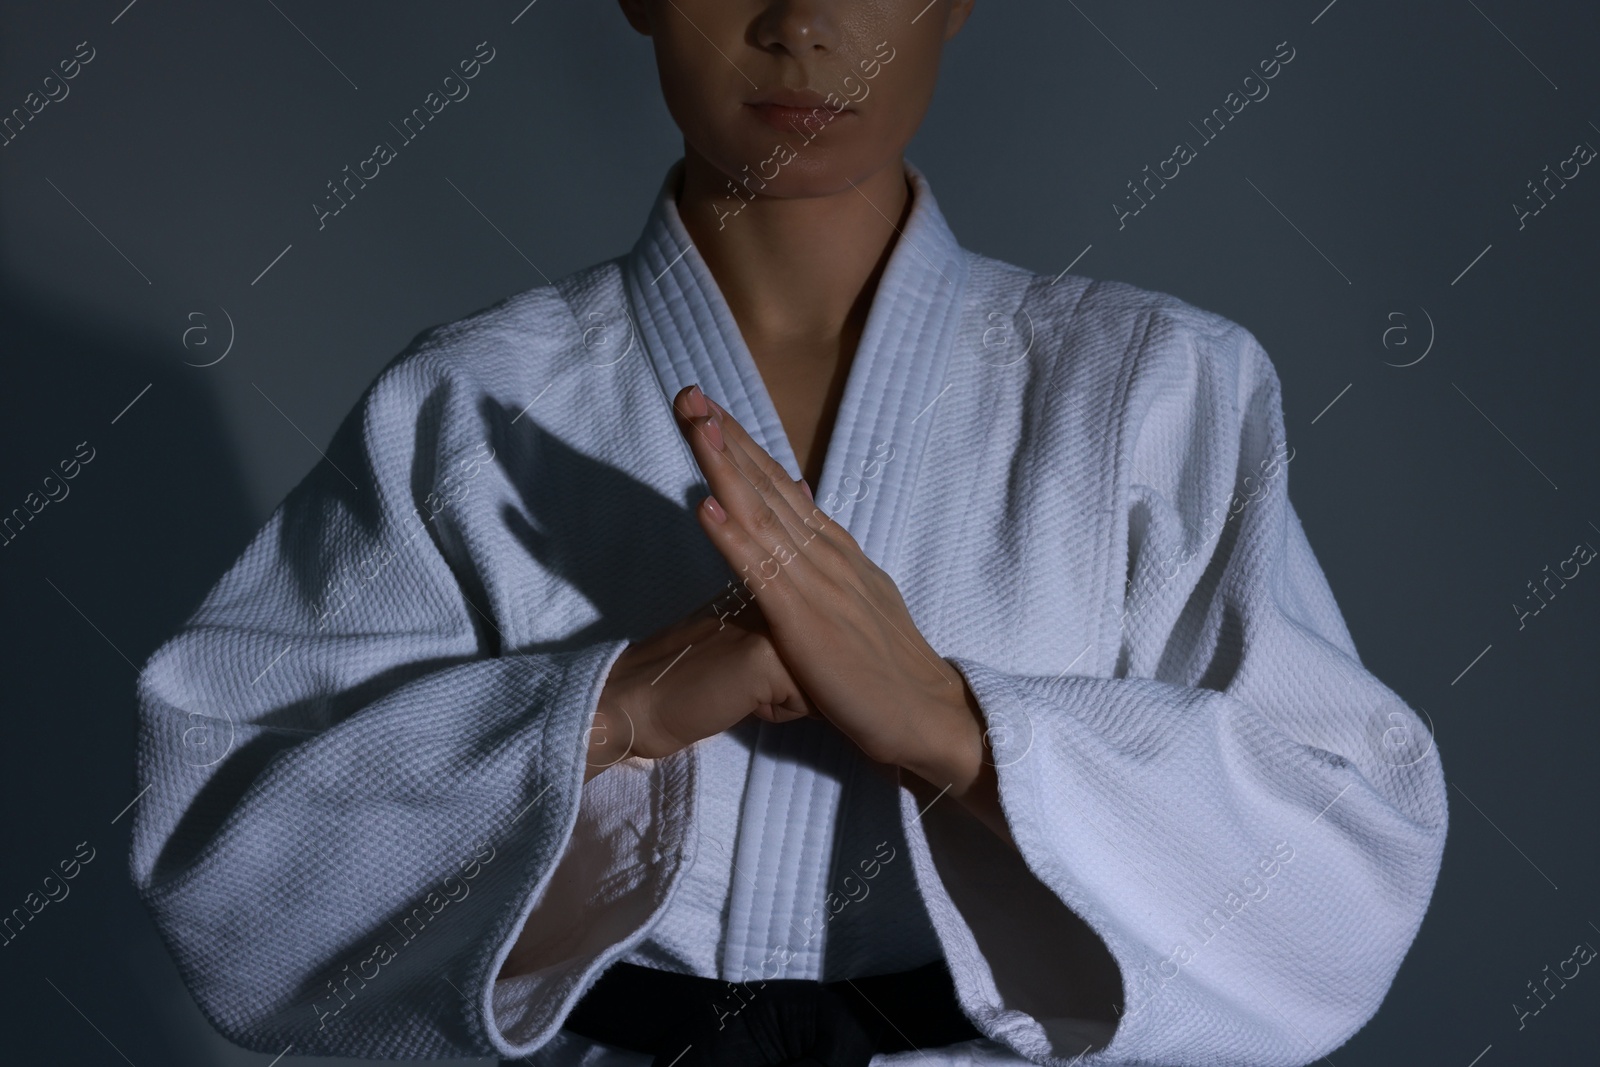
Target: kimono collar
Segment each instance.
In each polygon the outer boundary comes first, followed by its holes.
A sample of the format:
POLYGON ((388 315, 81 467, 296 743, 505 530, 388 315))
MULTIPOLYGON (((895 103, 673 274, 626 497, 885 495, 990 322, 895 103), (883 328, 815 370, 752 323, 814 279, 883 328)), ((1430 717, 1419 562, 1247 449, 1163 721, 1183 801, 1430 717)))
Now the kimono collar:
MULTIPOLYGON (((894 576, 925 444, 936 420, 959 329, 971 259, 952 235, 921 172, 907 163, 913 203, 880 279, 849 373, 814 497, 831 518, 847 528, 873 562, 894 576)), ((871 774, 855 745, 825 720, 800 720, 779 726, 757 720, 754 750, 744 763, 735 754, 721 773, 744 777, 737 843, 730 861, 745 877, 731 878, 720 972, 729 978, 759 972, 775 946, 787 944, 792 954, 781 973, 786 977, 822 978, 826 939, 800 934, 826 904, 845 781, 878 793, 880 819, 853 831, 892 837, 900 821, 891 786, 871 774)), ((680 159, 667 174, 641 236, 622 264, 625 286, 646 359, 667 399, 694 381, 727 408, 792 476, 801 474, 774 406, 724 297, 682 222, 675 200, 684 165, 680 159)), ((674 431, 689 472, 704 484, 686 441, 674 431)))
MULTIPOLYGON (((895 543, 899 522, 865 522, 874 512, 902 518, 911 484, 909 457, 920 455, 926 433, 935 420, 929 410, 944 389, 969 271, 969 258, 948 226, 921 171, 905 163, 913 204, 881 277, 853 361, 828 445, 820 484, 812 487, 817 501, 856 535, 875 532, 879 550, 895 543), (879 477, 877 472, 898 467, 895 477, 879 477)), ((668 171, 640 237, 622 263, 628 292, 647 357, 667 398, 694 381, 726 407, 795 479, 802 473, 760 374, 717 283, 684 226, 675 199, 685 165, 681 158, 668 171)), ((884 565, 865 540, 861 546, 884 565)))

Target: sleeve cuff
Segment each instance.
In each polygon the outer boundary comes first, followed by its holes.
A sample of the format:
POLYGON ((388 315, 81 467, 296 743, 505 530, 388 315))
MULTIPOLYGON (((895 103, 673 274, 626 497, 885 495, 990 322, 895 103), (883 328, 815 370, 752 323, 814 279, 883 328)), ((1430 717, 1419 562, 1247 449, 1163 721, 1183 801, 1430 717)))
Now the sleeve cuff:
MULTIPOLYGON (((549 1042, 580 997, 606 967, 640 941, 669 902, 684 872, 693 861, 695 804, 698 763, 693 747, 656 762, 630 756, 585 784, 589 729, 579 730, 568 789, 577 796, 561 856, 529 890, 506 937, 490 961, 480 1006, 494 1051, 506 1058, 522 1058, 549 1042), (515 947, 523 973, 499 981, 495 978, 515 947)), ((591 723, 605 679, 624 643, 591 663, 595 670, 581 716, 583 724, 591 723)))
POLYGON ((1048 820, 1036 809, 1041 787, 1032 780, 1036 762, 1027 758, 1034 740, 1030 720, 1002 679, 971 661, 952 658, 980 703, 990 759, 996 767, 1002 810, 1017 847, 1013 849, 955 801, 935 798, 935 790, 913 778, 916 788, 901 790, 902 816, 917 882, 949 965, 959 1003, 984 1035, 1031 1059, 1070 1058, 1108 1045, 1117 1026, 1113 1005, 1122 1003, 1121 973, 1100 932, 1107 927, 1091 901, 1060 873, 1060 858, 1054 846, 1060 820, 1048 820), (1070 887, 1063 895, 1051 889, 1037 872, 1054 871, 1049 884, 1070 887))

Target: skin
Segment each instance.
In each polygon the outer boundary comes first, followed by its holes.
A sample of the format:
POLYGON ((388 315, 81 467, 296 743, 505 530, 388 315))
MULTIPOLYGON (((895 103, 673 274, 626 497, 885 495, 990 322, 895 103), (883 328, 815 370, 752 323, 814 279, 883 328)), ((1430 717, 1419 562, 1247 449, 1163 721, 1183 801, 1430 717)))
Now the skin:
MULTIPOLYGON (((902 155, 932 100, 943 47, 967 21, 973 0, 620 0, 631 26, 652 39, 665 103, 684 135, 684 179, 677 198, 680 214, 729 305, 806 475, 817 480, 845 379, 881 274, 912 203, 902 155), (755 118, 750 102, 777 88, 812 88, 825 95, 821 119, 782 133, 755 118), (773 155, 779 141, 795 150, 775 171, 763 167, 741 197, 730 196, 728 184, 773 155)), ((625 653, 602 700, 601 738, 621 737, 608 697, 629 697, 644 716, 642 744, 662 755, 737 723, 739 707, 777 722, 805 714, 825 716, 876 762, 901 767, 949 793, 1009 843, 976 699, 962 677, 920 634, 894 584, 721 407, 709 407, 696 387, 675 399, 675 408, 713 495, 699 510, 702 527, 736 573, 792 551, 796 561, 753 595, 755 620, 700 643, 645 693, 639 693, 637 665, 658 672, 694 641, 693 621, 625 653), (745 684, 739 696, 723 695, 726 680, 715 666, 727 666, 745 684), (703 651, 705 676, 683 666, 703 651)))
POLYGON ((846 0, 620 0, 629 23, 653 42, 663 99, 683 134, 685 167, 677 206, 697 249, 713 274, 761 373, 805 478, 818 484, 827 439, 874 291, 911 203, 902 155, 932 100, 943 46, 965 23, 973 0, 846 0), (809 126, 781 133, 757 119, 748 101, 779 87, 835 94, 809 126), (752 173, 755 198, 730 219, 729 182, 752 173), (783 142, 797 154, 761 185, 772 171, 762 166, 783 142))
MULTIPOLYGON (((591 734, 585 782, 629 756, 661 759, 754 715, 778 723, 806 716, 828 719, 886 774, 895 774, 927 803, 948 795, 1015 849, 1000 803, 978 701, 961 675, 918 631, 894 582, 811 499, 850 366, 879 280, 912 205, 902 154, 931 102, 943 47, 968 19, 972 0, 618 0, 628 23, 652 40, 665 103, 684 136, 684 176, 676 198, 681 217, 734 316, 806 479, 797 483, 728 413, 692 385, 675 396, 673 408, 712 493, 696 509, 704 533, 746 584, 621 652, 604 685, 591 734), (749 101, 778 88, 834 93, 805 127, 785 134, 758 119, 749 101), (757 171, 782 141, 793 155, 733 193, 729 184, 757 171)), ((515 947, 500 976, 520 973, 515 947)))

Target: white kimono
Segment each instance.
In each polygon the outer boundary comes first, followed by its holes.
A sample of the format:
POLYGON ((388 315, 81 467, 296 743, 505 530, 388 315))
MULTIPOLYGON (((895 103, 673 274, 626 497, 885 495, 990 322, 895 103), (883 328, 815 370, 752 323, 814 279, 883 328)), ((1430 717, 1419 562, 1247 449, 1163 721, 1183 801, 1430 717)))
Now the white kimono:
MULTIPOLYGON (((1247 329, 1169 296, 1114 282, 1038 275, 960 248, 915 166, 913 208, 878 288, 827 449, 817 500, 897 582, 922 633, 961 670, 981 706, 1015 852, 950 798, 880 773, 827 721, 746 722, 655 763, 632 757, 584 784, 590 725, 604 678, 625 645, 709 602, 732 576, 689 512, 706 490, 668 404, 691 381, 728 408, 794 477, 801 474, 760 376, 673 202, 677 164, 632 251, 423 334, 368 389, 312 470, 139 678, 140 743, 132 873, 193 994, 220 1031, 249 1049, 398 1058, 500 1053, 544 1065, 648 1065, 649 1058, 559 1030, 563 1017, 613 960, 741 982, 777 977, 840 980, 948 960, 961 1006, 985 1039, 876 1057, 873 1063, 1305 1064, 1337 1048, 1375 1013, 1418 929, 1438 873, 1448 819, 1440 758, 1415 714, 1363 666, 1287 495, 1288 462, 1276 371, 1247 329), (537 938, 533 973, 494 980, 525 922, 537 938)), ((758 987, 741 985, 709 1010, 732 1014, 758 987)))

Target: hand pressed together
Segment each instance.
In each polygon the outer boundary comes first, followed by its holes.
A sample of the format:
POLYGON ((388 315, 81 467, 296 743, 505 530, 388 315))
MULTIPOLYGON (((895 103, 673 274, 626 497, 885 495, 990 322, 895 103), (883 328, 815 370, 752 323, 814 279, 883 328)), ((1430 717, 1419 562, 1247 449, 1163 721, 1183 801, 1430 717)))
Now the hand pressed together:
POLYGON ((656 760, 731 727, 751 714, 777 723, 818 713, 777 655, 759 611, 752 610, 724 623, 708 606, 626 648, 614 664, 603 689, 590 739, 585 781, 629 755, 656 760))
MULTIPOLYGON (((983 722, 977 701, 959 671, 935 651, 914 623, 893 579, 865 555, 853 537, 816 505, 804 483, 797 483, 728 413, 692 385, 675 396, 673 407, 712 493, 695 510, 703 530, 736 574, 735 590, 716 599, 713 611, 697 613, 622 653, 603 691, 596 727, 634 741, 631 753, 656 759, 725 729, 752 712, 775 723, 807 715, 827 718, 871 760, 908 769, 932 785, 945 787, 1004 840, 1011 840, 999 803, 994 767, 984 759, 983 722), (623 707, 628 717, 613 730, 608 708, 623 707)), ((592 742, 589 778, 609 763, 592 742)))
POLYGON ((944 767, 957 743, 981 734, 971 710, 963 676, 932 647, 916 627, 893 580, 864 553, 849 532, 832 520, 732 416, 694 387, 683 390, 673 404, 711 493, 696 511, 703 529, 736 574, 736 596, 758 603, 781 661, 819 711, 874 761, 924 770, 944 767))

